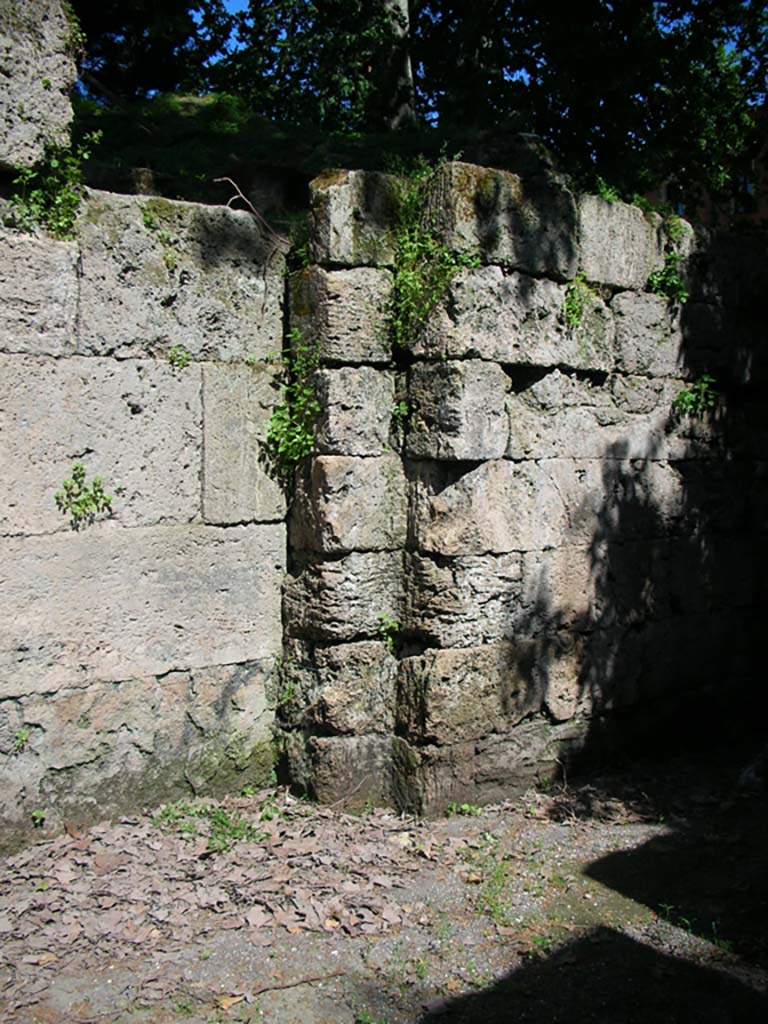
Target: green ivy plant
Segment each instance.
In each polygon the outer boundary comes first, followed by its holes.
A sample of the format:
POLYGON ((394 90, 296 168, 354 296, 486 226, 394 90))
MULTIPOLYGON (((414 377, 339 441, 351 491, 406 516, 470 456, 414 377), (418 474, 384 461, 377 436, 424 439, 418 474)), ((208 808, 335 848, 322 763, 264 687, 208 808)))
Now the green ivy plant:
POLYGON ((674 252, 668 252, 665 256, 665 260, 663 268, 650 274, 648 281, 648 286, 651 292, 665 296, 672 301, 676 301, 682 304, 686 302, 689 296, 682 273, 684 258, 681 254, 674 252))
POLYGON ((601 198, 609 202, 614 203, 622 201, 622 197, 619 191, 614 187, 608 184, 601 176, 597 176, 595 180, 596 194, 601 198))
POLYGON ((584 313, 593 295, 592 290, 586 281, 585 275, 581 272, 567 285, 562 312, 563 319, 568 327, 575 328, 581 324, 584 313))
POLYGON ((710 409, 715 406, 717 399, 717 392, 713 387, 716 379, 709 374, 704 374, 690 385, 679 392, 673 401, 672 406, 673 412, 680 417, 686 416, 701 417, 710 409))
POLYGON ((415 167, 408 175, 399 178, 394 194, 395 224, 393 236, 395 255, 392 298, 389 311, 389 321, 392 340, 395 348, 407 349, 417 341, 423 332, 430 315, 445 294, 452 280, 460 269, 479 265, 479 257, 454 253, 439 238, 433 216, 428 213, 427 202, 430 183, 442 163, 433 168, 424 158, 420 158, 415 167))
POLYGON ((311 453, 314 445, 314 430, 320 407, 315 388, 314 374, 320 363, 319 349, 316 343, 306 341, 301 330, 293 329, 289 337, 289 350, 285 357, 284 388, 284 400, 273 411, 268 427, 265 448, 267 462, 277 477, 287 482, 294 468, 311 453))
POLYGON ((174 369, 183 370, 188 366, 191 360, 190 352, 182 345, 175 345, 168 351, 168 361, 174 369))
POLYGON ((70 515, 70 524, 75 531, 93 523, 97 515, 112 512, 112 497, 104 492, 102 478, 95 476, 90 484, 86 482, 86 471, 83 465, 78 462, 73 465, 72 477, 63 482, 62 489, 55 494, 55 502, 61 513, 70 515))
POLYGON ((20 168, 13 182, 15 190, 6 219, 9 224, 24 232, 42 228, 58 239, 72 239, 75 233, 74 228, 84 190, 82 163, 89 159, 92 146, 98 143, 102 133, 94 132, 85 136, 82 143, 73 150, 51 141, 47 146, 43 160, 33 168, 20 168))
POLYGON ((392 617, 386 614, 381 614, 378 619, 377 632, 379 636, 385 643, 389 652, 393 652, 396 638, 400 628, 400 623, 392 617))

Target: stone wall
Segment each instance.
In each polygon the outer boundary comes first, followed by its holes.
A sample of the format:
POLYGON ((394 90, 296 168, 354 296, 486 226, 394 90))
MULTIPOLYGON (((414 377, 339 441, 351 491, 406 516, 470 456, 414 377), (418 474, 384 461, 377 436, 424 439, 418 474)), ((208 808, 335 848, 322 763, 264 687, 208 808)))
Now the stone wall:
MULTIPOLYGON (((4 845, 14 843, 44 814, 47 829, 125 811, 188 793, 222 792, 270 779, 279 745, 285 777, 322 801, 383 801, 423 812, 442 811, 451 802, 503 798, 576 758, 623 743, 631 725, 652 748, 670 711, 753 706, 760 683, 758 622, 766 579, 766 244, 764 238, 681 236, 691 300, 682 307, 648 288, 668 244, 661 218, 623 204, 574 194, 532 146, 520 176, 452 162, 434 176, 426 208, 447 249, 472 258, 407 348, 392 347, 391 310, 395 249, 393 181, 382 174, 331 171, 313 184, 309 267, 290 278, 290 315, 284 316, 285 255, 247 213, 159 199, 89 192, 72 243, 0 229, 0 811, 4 845), (321 408, 311 456, 296 474, 290 505, 260 458, 269 419, 279 395, 279 358, 294 329, 321 359, 313 380, 321 408), (62 513, 55 498, 78 462, 113 497, 112 512, 78 524, 62 513), (682 388, 706 373, 717 377, 718 404, 703 417, 677 416, 671 405, 682 388), (567 315, 575 288, 584 303, 579 318, 567 315)), ((49 139, 65 140, 72 66, 70 28, 59 0, 0 0, 0 76, 4 76, 0 169, 33 164, 49 139)))
POLYGON ((29 167, 42 157, 48 142, 66 143, 72 114, 70 93, 77 76, 74 59, 76 26, 60 0, 0 0, 0 164, 0 168, 29 167))
POLYGON ((280 592, 285 560, 285 497, 259 463, 259 444, 280 391, 276 379, 283 334, 284 257, 247 213, 184 203, 90 192, 73 243, 3 230, 0 236, 0 470, 4 499, 0 514, 0 789, 5 842, 29 825, 33 811, 44 811, 49 826, 157 802, 182 792, 210 792, 268 780, 273 769, 274 670, 282 645, 280 592), (78 461, 113 497, 112 511, 75 530, 54 499, 78 461))
POLYGON ((764 591, 766 523, 764 441, 766 247, 763 239, 696 238, 686 224, 676 246, 687 259, 690 301, 682 306, 648 290, 649 275, 663 267, 666 238, 661 218, 632 206, 574 194, 546 168, 523 177, 454 162, 438 172, 428 203, 447 247, 477 259, 478 266, 460 272, 426 328, 407 350, 392 350, 387 322, 394 260, 391 185, 385 176, 341 171, 313 183, 311 252, 315 263, 291 281, 291 325, 318 344, 323 363, 316 380, 322 406, 314 456, 299 478, 289 523, 290 573, 284 596, 286 643, 281 710, 289 775, 321 800, 383 800, 421 811, 442 811, 450 802, 498 799, 552 773, 576 754, 623 742, 626 724, 646 724, 645 745, 653 747, 661 720, 675 707, 698 708, 716 692, 747 699, 755 680, 753 621, 764 591), (680 390, 705 372, 717 377, 718 407, 701 418, 674 415, 671 404, 680 390), (588 285, 581 322, 569 326, 565 312, 569 285, 579 273, 588 285))

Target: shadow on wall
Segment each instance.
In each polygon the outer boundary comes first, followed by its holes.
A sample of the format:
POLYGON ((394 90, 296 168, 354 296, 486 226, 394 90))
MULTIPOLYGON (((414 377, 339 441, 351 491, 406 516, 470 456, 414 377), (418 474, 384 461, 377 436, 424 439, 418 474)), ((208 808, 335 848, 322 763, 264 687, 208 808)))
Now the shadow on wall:
POLYGON ((659 752, 696 738, 696 722, 719 715, 754 722, 765 704, 761 616, 765 605, 768 558, 768 510, 765 455, 768 352, 763 333, 766 320, 765 241, 740 247, 731 238, 714 239, 695 260, 691 273, 692 301, 682 307, 679 364, 689 382, 708 372, 716 378, 717 407, 700 419, 678 416, 672 410, 641 448, 627 438, 609 444, 601 461, 602 488, 599 509, 578 508, 571 518, 577 533, 580 519, 592 515, 595 523, 588 550, 591 592, 585 610, 577 614, 560 603, 543 571, 526 622, 515 624, 514 635, 536 638, 515 668, 552 713, 553 699, 569 666, 578 665, 578 694, 572 700, 589 725, 586 737, 561 754, 563 762, 578 765, 620 748, 630 754, 659 752))

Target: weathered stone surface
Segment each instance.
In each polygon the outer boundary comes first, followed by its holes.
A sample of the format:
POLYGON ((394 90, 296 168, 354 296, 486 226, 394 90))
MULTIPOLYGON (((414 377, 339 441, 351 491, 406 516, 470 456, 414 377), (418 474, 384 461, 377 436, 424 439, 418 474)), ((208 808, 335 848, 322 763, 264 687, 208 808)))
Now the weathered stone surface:
POLYGON ((77 244, 28 235, 18 234, 0 227, 0 346, 0 352, 12 352, 59 356, 74 351, 78 292, 77 268, 78 250, 77 244))
POLYGON ((564 319, 565 285, 516 273, 505 274, 500 267, 491 266, 462 271, 455 278, 444 301, 433 314, 422 339, 414 347, 414 354, 435 358, 457 358, 476 357, 503 363, 543 366, 569 366, 582 369, 611 370, 614 359, 614 331, 611 313, 597 295, 590 296, 580 326, 568 328, 564 319))
POLYGON ((310 468, 297 482, 290 520, 290 536, 293 549, 333 553, 340 553, 358 550, 390 550, 404 547, 407 531, 407 488, 401 460, 393 455, 370 458, 335 456, 320 456, 312 460, 310 468))
POLYGON ((522 560, 519 554, 472 556, 436 560, 414 553, 408 561, 404 630, 440 647, 470 647, 510 638, 519 619, 522 588, 522 560))
POLYGON ((0 597, 0 698, 166 673, 176 669, 259 660, 276 656, 281 647, 280 588, 285 561, 285 529, 278 525, 222 528, 193 525, 117 530, 109 522, 75 534, 0 540, 0 558, 5 580, 0 597))
POLYGON ((286 508, 282 487, 267 472, 261 453, 271 415, 279 399, 275 366, 250 366, 226 364, 204 364, 203 369, 204 441, 203 490, 203 515, 206 523, 223 524, 277 520, 284 517, 286 508))
POLYGON ((588 720, 573 719, 565 723, 553 724, 542 716, 521 723, 501 734, 493 734, 476 742, 458 742, 444 746, 429 745, 418 747, 412 746, 402 739, 396 739, 394 746, 394 792, 399 806, 419 814, 430 815, 444 814, 449 804, 467 802, 479 804, 514 798, 535 783, 557 777, 558 758, 582 746, 588 731, 588 720))
POLYGON ((452 460, 476 460, 502 457, 506 452, 508 443, 508 419, 504 401, 510 389, 510 379, 499 366, 479 360, 463 360, 430 364, 416 364, 411 371, 408 390, 410 410, 406 446, 407 453, 413 457, 452 460))
POLYGON ((0 167, 31 166, 43 157, 46 142, 53 141, 63 145, 67 142, 72 113, 70 93, 77 76, 71 41, 72 26, 60 0, 3 0, 0 4, 0 80, 4 81, 0 95, 0 167))
POLYGON ((617 294, 611 304, 616 326, 617 368, 628 373, 667 377, 678 377, 682 375, 681 357, 682 337, 679 320, 674 314, 665 296, 630 292, 617 294))
POLYGON ((367 641, 323 647, 289 639, 286 647, 281 674, 281 692, 286 695, 280 713, 292 726, 328 733, 361 735, 377 733, 390 734, 394 728, 395 685, 398 662, 384 641, 367 641))
POLYGON ((664 265, 664 259, 660 217, 656 214, 645 213, 637 207, 619 202, 610 202, 594 195, 581 195, 578 205, 579 267, 588 281, 625 289, 643 289, 651 273, 664 265))
POLYGON ((363 553, 355 552, 335 560, 308 559, 293 576, 286 581, 284 592, 284 620, 287 636, 343 641, 361 638, 375 638, 381 635, 383 617, 400 622, 403 602, 403 555, 401 551, 363 553))
POLYGON ((394 373, 362 366, 319 370, 315 377, 316 394, 321 408, 315 431, 315 449, 324 454, 356 456, 381 455, 390 450, 389 441, 396 393, 394 373))
POLYGON ((589 478, 583 482, 577 478, 574 464, 568 461, 551 460, 543 463, 514 463, 503 461, 488 461, 452 479, 445 467, 424 467, 415 483, 413 533, 418 550, 447 555, 498 553, 555 547, 570 535, 578 520, 581 532, 590 528, 600 506, 599 467, 593 462, 583 463, 582 470, 589 478), (579 507, 591 496, 591 515, 579 507))
POLYGON ((362 267, 346 270, 327 271, 320 267, 311 267, 290 276, 290 321, 292 329, 300 331, 306 343, 317 344, 322 360, 352 364, 365 363, 387 363, 392 359, 388 323, 388 304, 391 296, 392 278, 388 271, 362 267))
POLYGON ((307 739, 295 733, 286 735, 285 752, 291 779, 321 803, 343 804, 347 809, 361 809, 367 804, 385 805, 392 802, 392 739, 381 735, 363 736, 312 736, 307 739))
POLYGON ((522 177, 511 173, 458 162, 449 162, 437 169, 431 182, 429 210, 437 229, 447 245, 454 251, 478 256, 486 262, 497 263, 533 274, 548 274, 562 281, 572 277, 576 269, 576 206, 574 197, 555 175, 546 173, 522 177))
POLYGON ((395 198, 396 178, 376 172, 339 170, 326 173, 310 182, 310 255, 315 262, 348 265, 392 265, 395 258, 392 229, 395 221, 395 198))
POLYGON ((0 473, 6 496, 0 512, 0 534, 35 534, 69 529, 69 519, 56 508, 55 494, 72 474, 73 463, 81 461, 90 479, 101 475, 106 493, 113 496, 114 524, 132 525, 192 521, 200 515, 201 422, 200 367, 192 365, 175 373, 168 363, 145 360, 118 363, 107 359, 74 357, 66 359, 0 354, 0 473))
POLYGON ((160 678, 148 677, 115 683, 97 683, 80 690, 66 690, 53 697, 49 694, 6 703, 0 721, 0 748, 7 756, 0 817, 6 825, 28 821, 33 808, 45 807, 49 826, 76 815, 78 821, 103 818, 105 803, 113 814, 135 810, 184 793, 219 793, 248 784, 267 783, 271 766, 271 726, 273 714, 265 698, 274 665, 268 661, 234 666, 215 666, 192 672, 172 672, 160 678), (13 736, 22 725, 30 731, 23 751, 12 754, 13 736))
POLYGON ((79 223, 82 267, 78 352, 121 357, 166 354, 173 346, 183 346, 192 357, 227 361, 273 356, 281 350, 284 255, 248 212, 156 198, 132 197, 91 191, 79 223))
POLYGON ((446 650, 431 650, 420 656, 405 658, 401 661, 398 682, 397 716, 401 734, 414 741, 442 744, 476 739, 489 733, 508 729, 530 710, 528 689, 525 678, 518 669, 515 650, 512 645, 503 643, 488 646, 446 650))
POLYGON ((610 455, 619 447, 626 449, 624 457, 657 459, 667 457, 671 451, 687 458, 710 450, 711 432, 700 428, 696 440, 676 437, 672 403, 681 386, 677 381, 618 375, 609 382, 598 382, 555 370, 508 399, 510 439, 507 455, 512 459, 573 458, 599 459, 610 455))

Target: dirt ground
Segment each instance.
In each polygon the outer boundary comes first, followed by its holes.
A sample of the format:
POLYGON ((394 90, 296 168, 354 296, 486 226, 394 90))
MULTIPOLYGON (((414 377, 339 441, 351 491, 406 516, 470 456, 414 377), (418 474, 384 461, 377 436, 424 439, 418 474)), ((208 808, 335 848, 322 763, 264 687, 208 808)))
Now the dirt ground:
POLYGON ((744 772, 746 753, 732 751, 695 762, 687 758, 559 786, 490 808, 454 807, 443 820, 419 821, 377 809, 358 816, 312 806, 279 790, 213 803, 202 801, 166 806, 146 815, 86 828, 71 823, 67 834, 40 842, 3 862, 0 872, 0 1014, 17 1024, 164 1024, 168 1022, 254 1024, 457 1024, 461 1022, 734 1022, 768 1021, 768 800, 759 769, 744 772))

